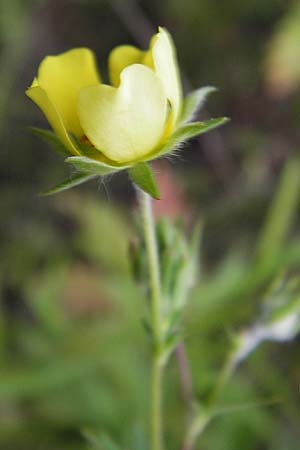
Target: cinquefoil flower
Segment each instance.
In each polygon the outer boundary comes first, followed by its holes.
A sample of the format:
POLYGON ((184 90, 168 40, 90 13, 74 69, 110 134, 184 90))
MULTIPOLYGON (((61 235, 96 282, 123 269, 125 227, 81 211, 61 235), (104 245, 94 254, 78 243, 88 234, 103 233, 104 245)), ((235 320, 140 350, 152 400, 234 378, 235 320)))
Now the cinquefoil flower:
POLYGON ((170 34, 164 29, 160 27, 158 33, 152 37, 149 50, 144 51, 129 45, 119 46, 112 51, 109 57, 109 73, 111 85, 102 83, 96 65, 95 57, 92 51, 87 48, 76 48, 55 56, 47 56, 40 65, 37 76, 26 93, 41 109, 52 127, 54 134, 44 130, 34 129, 37 133, 57 144, 70 156, 65 161, 73 164, 79 172, 74 178, 55 188, 55 192, 80 183, 91 177, 128 169, 132 179, 144 189, 154 196, 158 195, 151 169, 145 162, 171 152, 187 139, 224 123, 225 118, 213 119, 209 121, 189 123, 199 105, 213 88, 203 88, 193 93, 183 102, 181 85, 175 49, 170 34))

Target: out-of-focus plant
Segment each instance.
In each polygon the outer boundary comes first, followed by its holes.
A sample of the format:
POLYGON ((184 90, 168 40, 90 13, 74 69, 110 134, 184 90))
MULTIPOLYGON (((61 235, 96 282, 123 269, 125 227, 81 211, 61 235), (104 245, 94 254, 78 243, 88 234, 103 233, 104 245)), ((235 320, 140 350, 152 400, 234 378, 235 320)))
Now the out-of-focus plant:
MULTIPOLYGON (((195 443, 212 419, 219 415, 242 409, 243 405, 220 405, 220 398, 227 384, 241 363, 245 361, 256 348, 265 341, 271 341, 283 343, 294 339, 300 330, 300 291, 298 267, 300 259, 299 246, 294 242, 289 250, 285 248, 285 241, 289 232, 299 204, 300 192, 300 166, 298 158, 292 158, 285 163, 277 190, 266 216, 252 259, 246 267, 238 267, 236 282, 230 281, 228 285, 221 278, 219 283, 214 275, 210 288, 219 292, 223 299, 246 298, 256 296, 258 287, 262 286, 264 293, 263 298, 256 302, 261 312, 254 312, 258 317, 253 324, 236 332, 232 333, 227 357, 207 397, 202 401, 196 403, 194 417, 191 421, 183 445, 183 450, 189 450, 194 448, 195 443)), ((199 289, 197 295, 201 297, 207 297, 206 301, 211 301, 208 289, 199 289)), ((259 405, 261 400, 244 407, 254 407, 259 405)), ((229 270, 236 269, 233 265, 229 270)))
POLYGON ((285 16, 278 23, 268 44, 265 65, 266 82, 271 92, 275 95, 286 95, 292 92, 300 86, 300 63, 298 55, 299 54, 300 36, 299 24, 300 16, 300 7, 297 0, 289 9, 285 16))
MULTIPOLYGON (((246 407, 259 406, 260 402, 254 403, 250 405, 230 405, 224 406, 219 403, 219 396, 222 391, 241 363, 262 343, 266 340, 284 343, 293 339, 300 331, 300 294, 299 273, 290 274, 286 273, 278 276, 271 286, 269 291, 261 302, 262 311, 257 321, 253 324, 232 335, 232 341, 230 350, 214 386, 207 399, 201 403, 195 405, 195 410, 194 417, 189 426, 186 437, 183 444, 183 450, 191 450, 194 446, 196 440, 202 433, 213 418, 231 411, 237 411, 246 407)), ((268 400, 262 403, 268 403, 268 400)))
MULTIPOLYGON (((156 234, 158 249, 158 255, 160 263, 160 274, 162 306, 161 310, 162 320, 162 339, 165 344, 164 351, 161 356, 163 364, 166 363, 170 355, 182 337, 181 334, 181 322, 183 314, 191 289, 197 283, 198 269, 198 258, 200 231, 200 227, 197 225, 192 233, 190 241, 185 240, 182 224, 178 223, 172 223, 168 218, 161 218, 156 225, 156 234)), ((148 297, 151 290, 147 272, 147 254, 146 243, 142 235, 137 244, 132 246, 131 257, 132 267, 132 271, 137 282, 141 284, 146 290, 148 297)), ((151 335, 153 333, 151 321, 151 310, 147 308, 144 325, 151 335)))

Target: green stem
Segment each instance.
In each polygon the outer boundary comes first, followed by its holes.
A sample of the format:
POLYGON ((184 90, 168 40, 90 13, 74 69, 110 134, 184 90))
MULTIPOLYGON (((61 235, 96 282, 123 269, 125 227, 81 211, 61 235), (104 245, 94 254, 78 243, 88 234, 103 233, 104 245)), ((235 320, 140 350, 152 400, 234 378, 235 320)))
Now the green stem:
POLYGON ((155 343, 160 345, 161 326, 160 299, 161 295, 160 278, 160 269, 157 245, 154 221, 152 210, 152 201, 150 196, 143 191, 139 190, 139 196, 143 225, 144 236, 148 261, 148 268, 150 277, 152 320, 152 324, 155 343))
POLYGON ((151 384, 151 412, 150 416, 151 424, 151 450, 162 450, 163 446, 162 441, 162 377, 163 373, 162 342, 161 305, 160 269, 155 227, 152 210, 151 196, 140 190, 138 192, 143 225, 144 236, 148 262, 148 267, 150 279, 151 295, 151 322, 153 334, 153 352, 152 361, 151 384))
POLYGON ((152 450, 162 450, 163 447, 162 442, 162 380, 163 370, 158 358, 154 357, 152 364, 152 380, 151 411, 151 446, 152 450))
POLYGON ((215 406, 218 399, 219 395, 223 388, 230 378, 234 371, 236 367, 236 352, 232 350, 229 354, 220 372, 216 383, 206 403, 200 411, 192 421, 189 428, 183 445, 181 450, 192 450, 194 447, 196 441, 204 431, 214 416, 215 414, 215 406))
POLYGON ((192 450, 194 447, 196 441, 205 429, 209 422, 210 422, 211 418, 210 412, 207 410, 205 410, 196 417, 191 424, 191 425, 188 430, 184 443, 181 450, 192 450))

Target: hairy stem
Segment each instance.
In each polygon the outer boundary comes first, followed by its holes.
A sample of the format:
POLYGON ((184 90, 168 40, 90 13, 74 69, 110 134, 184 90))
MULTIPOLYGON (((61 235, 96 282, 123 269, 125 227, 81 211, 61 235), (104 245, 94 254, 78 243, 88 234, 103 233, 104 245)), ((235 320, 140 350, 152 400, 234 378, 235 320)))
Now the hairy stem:
POLYGON ((144 192, 139 190, 138 193, 143 225, 144 236, 148 262, 148 267, 150 280, 151 296, 151 322, 153 337, 152 369, 151 374, 151 411, 150 415, 151 425, 151 450, 162 450, 163 446, 162 441, 162 378, 163 372, 162 337, 161 294, 160 269, 155 227, 152 210, 152 201, 150 196, 144 192))

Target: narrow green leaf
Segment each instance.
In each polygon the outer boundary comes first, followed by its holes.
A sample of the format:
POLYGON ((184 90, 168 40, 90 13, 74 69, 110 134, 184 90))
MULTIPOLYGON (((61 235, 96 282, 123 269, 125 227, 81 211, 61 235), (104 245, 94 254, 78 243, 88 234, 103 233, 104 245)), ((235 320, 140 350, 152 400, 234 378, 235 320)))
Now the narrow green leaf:
POLYGON ((46 196, 48 195, 52 195, 77 186, 96 177, 98 175, 94 175, 83 173, 78 173, 73 175, 69 178, 70 179, 64 181, 53 187, 41 193, 40 195, 46 196))
POLYGON ((53 131, 36 127, 30 127, 27 129, 35 135, 39 137, 47 143, 51 145, 58 153, 65 155, 70 155, 70 153, 62 143, 55 133, 53 131))
POLYGON ((231 413, 239 412, 244 410, 264 407, 269 406, 274 406, 278 404, 283 403, 283 398, 278 397, 275 398, 267 399, 263 400, 259 400, 251 402, 245 402, 247 403, 233 405, 219 406, 213 409, 213 414, 214 416, 231 413))
POLYGON ((196 90, 187 95, 184 100, 183 105, 180 121, 181 124, 183 124, 191 121, 195 115, 200 109, 202 107, 208 96, 208 95, 217 90, 214 86, 208 86, 207 87, 203 87, 196 90))
POLYGON ((180 126, 161 149, 154 155, 153 159, 171 152, 177 148, 189 139, 205 133, 214 129, 228 122, 230 120, 224 116, 220 118, 210 119, 206 121, 202 122, 194 122, 180 126))
POLYGON ((124 169, 129 166, 124 166, 120 167, 111 165, 104 162, 99 161, 83 156, 73 156, 65 159, 65 162, 72 164, 75 168, 82 172, 96 175, 104 175, 119 171, 124 169))
POLYGON ((103 356, 97 355, 95 351, 87 350, 77 352, 76 357, 68 357, 65 355, 55 359, 54 361, 49 360, 46 365, 41 367, 29 366, 20 371, 16 369, 1 370, 0 389, 0 395, 1 399, 5 398, 10 399, 37 398, 41 395, 50 394, 53 390, 62 389, 74 382, 81 382, 97 371, 103 362, 103 356))
POLYGON ((282 172, 277 190, 273 198, 260 235, 256 251, 256 261, 263 265, 273 260, 277 256, 283 245, 294 222, 299 205, 300 191, 300 160, 296 156, 287 160, 282 172))
POLYGON ((160 199, 160 193, 151 167, 147 162, 142 162, 135 165, 129 169, 129 175, 132 181, 140 188, 151 196, 156 199, 160 199))
POLYGON ((174 134, 174 138, 177 140, 184 141, 186 140, 207 132, 220 126, 228 122, 230 120, 226 117, 210 119, 206 121, 202 122, 195 122, 189 123, 179 127, 174 134))
POLYGON ((193 284, 196 284, 197 278, 202 275, 201 270, 200 272, 201 266, 201 261, 199 261, 199 255, 201 255, 200 249, 201 247, 203 232, 203 223, 199 221, 194 227, 189 244, 189 255, 191 271, 192 271, 191 278, 193 280, 193 284))
POLYGON ((95 432, 89 429, 86 428, 81 430, 82 435, 83 435, 89 444, 90 445, 91 445, 93 449, 98 450, 121 450, 121 447, 115 443, 116 442, 112 440, 110 436, 104 433, 95 432))
POLYGON ((98 450, 104 450, 102 445, 99 441, 99 438, 96 433, 87 428, 85 428, 81 430, 81 433, 88 443, 88 444, 92 446, 93 449, 98 450))

